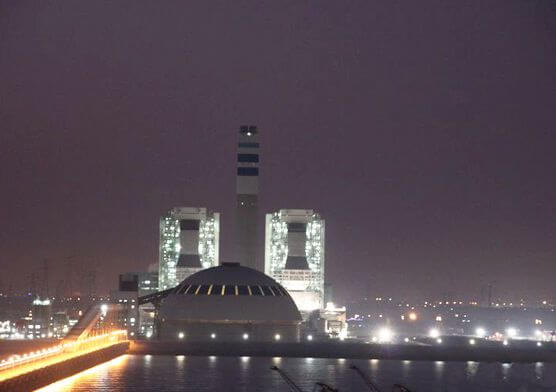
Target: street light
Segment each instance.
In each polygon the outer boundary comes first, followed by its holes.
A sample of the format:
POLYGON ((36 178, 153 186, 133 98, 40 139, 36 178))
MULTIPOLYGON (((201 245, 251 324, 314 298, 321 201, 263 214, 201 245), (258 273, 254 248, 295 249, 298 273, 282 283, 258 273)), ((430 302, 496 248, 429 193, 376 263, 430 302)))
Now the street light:
POLYGON ((389 328, 385 327, 382 327, 378 332, 378 338, 379 342, 383 342, 384 343, 389 342, 391 341, 393 337, 393 333, 389 328))
POLYGON ((506 330, 506 335, 511 338, 513 338, 517 336, 517 329, 512 327, 511 327, 506 330))
POLYGON ((477 327, 475 331, 476 336, 478 336, 480 338, 484 338, 486 335, 486 331, 484 328, 480 327, 477 327))

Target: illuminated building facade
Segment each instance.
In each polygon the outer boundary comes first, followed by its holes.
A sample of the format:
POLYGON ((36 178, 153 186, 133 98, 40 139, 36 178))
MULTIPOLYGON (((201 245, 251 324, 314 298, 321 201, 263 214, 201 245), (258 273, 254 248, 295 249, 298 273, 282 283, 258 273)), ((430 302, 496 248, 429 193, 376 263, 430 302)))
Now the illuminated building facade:
MULTIPOLYGON (((139 326, 138 333, 143 336, 149 338, 154 334, 155 306, 151 303, 138 305, 139 311, 139 326)), ((158 292, 158 272, 153 271, 151 272, 137 272, 138 280, 138 296, 140 297, 158 292)))
POLYGON ((203 269, 219 265, 219 239, 220 213, 210 212, 206 208, 188 207, 177 207, 172 209, 160 219, 159 273, 159 289, 163 290, 174 287, 188 276, 203 269))
POLYGON ((139 321, 138 296, 138 274, 134 273, 119 274, 119 279, 118 290, 114 291, 111 291, 110 296, 112 303, 118 304, 122 307, 118 314, 118 324, 129 331, 130 336, 134 336, 138 333, 139 321))
POLYGON ((347 337, 348 327, 346 316, 346 307, 336 307, 332 302, 327 302, 325 308, 311 314, 308 321, 308 332, 318 339, 323 338, 336 338, 343 339, 347 337))
POLYGON ((277 281, 286 288, 291 295, 300 311, 307 312, 324 307, 324 278, 325 256, 325 222, 318 214, 311 210, 290 209, 280 211, 266 215, 265 264, 265 273, 277 281))
POLYGON ((31 321, 28 325, 28 329, 27 334, 32 336, 37 339, 42 338, 48 338, 52 337, 51 327, 52 323, 51 319, 52 305, 49 299, 42 300, 39 298, 37 298, 33 301, 31 315, 31 321))
POLYGON ((256 126, 241 126, 239 134, 237 154, 237 171, 236 182, 237 204, 236 230, 237 240, 237 259, 242 265, 262 271, 263 267, 257 251, 258 243, 258 236, 259 228, 257 219, 258 211, 258 189, 259 167, 259 138, 258 131, 256 126))

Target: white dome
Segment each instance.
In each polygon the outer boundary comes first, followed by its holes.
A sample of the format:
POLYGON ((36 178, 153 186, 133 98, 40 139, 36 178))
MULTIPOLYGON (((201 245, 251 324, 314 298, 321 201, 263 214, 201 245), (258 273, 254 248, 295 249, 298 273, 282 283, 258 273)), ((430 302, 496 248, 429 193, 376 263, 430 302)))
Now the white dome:
POLYGON ((256 270, 241 266, 237 263, 224 263, 223 265, 203 270, 192 275, 177 286, 172 293, 162 300, 159 312, 159 317, 166 322, 177 321, 190 321, 203 320, 207 321, 276 322, 301 322, 301 316, 294 302, 288 293, 281 285, 271 278, 256 270))

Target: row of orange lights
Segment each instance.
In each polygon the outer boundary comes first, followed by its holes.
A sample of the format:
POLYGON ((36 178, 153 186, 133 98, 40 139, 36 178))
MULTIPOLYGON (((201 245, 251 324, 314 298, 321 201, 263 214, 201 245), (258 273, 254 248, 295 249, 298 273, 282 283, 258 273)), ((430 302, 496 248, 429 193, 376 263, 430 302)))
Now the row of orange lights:
POLYGON ((104 338, 111 337, 118 335, 127 334, 127 330, 117 330, 110 333, 93 336, 86 339, 61 344, 53 347, 19 355, 14 355, 5 360, 0 361, 0 370, 20 364, 55 354, 60 352, 65 349, 74 347, 76 345, 90 342, 104 338))

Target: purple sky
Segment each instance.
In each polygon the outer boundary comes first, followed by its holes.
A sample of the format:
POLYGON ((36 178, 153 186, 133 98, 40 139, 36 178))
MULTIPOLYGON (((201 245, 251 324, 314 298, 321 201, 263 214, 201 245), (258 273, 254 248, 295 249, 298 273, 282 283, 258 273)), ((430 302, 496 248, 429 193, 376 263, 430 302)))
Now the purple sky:
POLYGON ((31 271, 39 273, 43 258, 50 259, 50 288, 59 286, 68 257, 81 269, 95 268, 100 292, 115 287, 118 272, 145 269, 158 258, 158 217, 174 205, 206 206, 223 213, 221 260, 234 260, 235 135, 240 124, 258 124, 262 141, 260 214, 277 208, 315 208, 327 219, 327 273, 340 300, 366 293, 370 295, 478 297, 481 288, 492 281, 497 295, 531 298, 556 297, 554 278, 556 271, 556 3, 549 1, 468 1, 464 2, 332 1, 198 1, 39 2, 13 0, 0 3, 0 277, 3 287, 27 288, 31 271))

